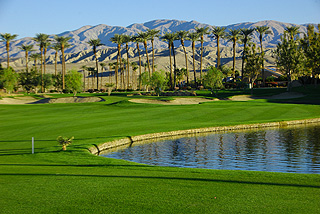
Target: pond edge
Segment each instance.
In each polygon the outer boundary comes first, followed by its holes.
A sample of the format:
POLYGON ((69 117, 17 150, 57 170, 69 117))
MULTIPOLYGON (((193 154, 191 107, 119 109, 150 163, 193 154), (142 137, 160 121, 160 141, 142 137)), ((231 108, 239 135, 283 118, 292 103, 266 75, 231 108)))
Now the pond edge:
POLYGON ((129 136, 125 138, 103 143, 89 148, 89 152, 93 154, 98 155, 103 151, 122 146, 127 145, 133 144, 135 142, 143 141, 147 140, 156 139, 166 138, 175 136, 186 135, 192 135, 202 133, 212 133, 224 131, 229 131, 244 130, 261 128, 282 127, 307 124, 316 123, 320 123, 320 118, 315 118, 311 119, 296 120, 288 121, 273 122, 265 123, 249 124, 245 124, 230 126, 222 126, 202 128, 191 129, 166 132, 153 133, 135 136, 129 136))

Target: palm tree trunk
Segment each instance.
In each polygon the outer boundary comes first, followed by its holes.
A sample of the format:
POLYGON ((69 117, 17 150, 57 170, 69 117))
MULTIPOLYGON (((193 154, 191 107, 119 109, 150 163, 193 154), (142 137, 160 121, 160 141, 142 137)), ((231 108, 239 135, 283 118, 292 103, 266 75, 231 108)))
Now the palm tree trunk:
POLYGON ((88 85, 88 91, 90 88, 90 78, 89 80, 90 71, 88 69, 88 81, 87 79, 88 85))
POLYGON ((185 62, 187 73, 186 77, 187 75, 187 84, 189 84, 189 74, 188 67, 187 56, 186 49, 184 45, 184 43, 182 40, 181 44, 182 44, 185 55, 185 62))
POLYGON ((41 91, 43 94, 44 89, 43 74, 43 49, 41 46, 40 50, 41 54, 40 52, 41 58, 40 57, 41 65, 41 67, 40 65, 41 69, 41 91))
POLYGON ((220 52, 219 42, 220 44, 219 39, 220 39, 218 35, 217 38, 217 68, 221 68, 220 52))
POLYGON ((203 36, 201 36, 201 50, 200 65, 200 81, 202 84, 202 66, 203 52, 203 36))
POLYGON ((148 67, 149 73, 150 78, 151 76, 151 71, 150 66, 148 52, 147 47, 147 43, 145 40, 144 43, 146 54, 148 67))
MULTIPOLYGON (((139 44, 137 41, 137 47, 139 58, 139 76, 141 76, 141 58, 139 44)), ((139 89, 141 89, 141 81, 139 77, 139 89)))
POLYGON ((173 89, 173 85, 172 70, 172 66, 171 51, 171 45, 169 41, 169 52, 170 66, 170 83, 172 91, 173 89))
POLYGON ((236 45, 236 41, 234 41, 233 46, 233 76, 235 79, 235 61, 236 49, 235 51, 236 45))
POLYGON ((154 41, 152 38, 151 42, 152 46, 152 72, 155 72, 154 59, 154 41))
POLYGON ((129 89, 130 75, 129 76, 130 71, 129 62, 129 52, 128 43, 126 43, 127 58, 127 89, 129 89))
POLYGON ((10 59, 9 61, 10 56, 9 55, 9 50, 10 44, 8 40, 6 43, 7 59, 7 68, 9 68, 9 63, 10 59))
POLYGON ((262 75, 263 83, 263 87, 265 87, 266 78, 265 77, 264 59, 264 54, 262 42, 262 34, 260 37, 261 54, 262 58, 262 75))
POLYGON ((64 49, 64 45, 61 46, 62 58, 62 79, 63 87, 61 88, 65 89, 65 62, 64 49))
POLYGON ((28 52, 27 50, 25 54, 26 60, 26 73, 28 73, 28 52))
POLYGON ((122 79, 122 67, 121 52, 121 47, 119 44, 119 59, 120 63, 119 61, 120 65, 120 84, 121 82, 120 86, 121 84, 120 88, 123 84, 122 79))
POLYGON ((44 74, 46 74, 46 54, 47 50, 48 49, 44 48, 44 61, 43 62, 44 66, 43 64, 44 68, 44 74))
POLYGON ((193 40, 192 44, 193 58, 193 63, 194 77, 194 81, 196 87, 197 85, 196 75, 195 62, 195 43, 193 40))
POLYGON ((102 65, 101 71, 100 82, 100 89, 102 89, 102 85, 103 73, 104 69, 102 65))
POLYGON ((92 76, 91 81, 92 79, 92 89, 94 89, 94 82, 95 72, 94 70, 91 74, 92 76))
POLYGON ((94 45, 93 49, 96 63, 96 69, 97 83, 97 90, 99 90, 99 69, 97 56, 96 52, 96 48, 94 45))
POLYGON ((246 49, 247 44, 245 41, 244 46, 244 47, 242 55, 242 65, 240 77, 241 75, 243 80, 244 66, 245 61, 246 49))
POLYGON ((55 74, 57 77, 57 50, 55 53, 55 74))
MULTIPOLYGON (((115 74, 116 88, 117 91, 118 87, 118 76, 119 66, 118 68, 119 64, 119 60, 121 52, 120 54, 121 49, 120 51, 121 48, 119 44, 118 45, 118 51, 117 62, 115 70, 115 74)), ((120 65, 120 69, 121 71, 121 67, 120 65)))
POLYGON ((176 60, 175 55, 174 44, 172 41, 172 47, 174 62, 174 89, 176 86, 176 60))

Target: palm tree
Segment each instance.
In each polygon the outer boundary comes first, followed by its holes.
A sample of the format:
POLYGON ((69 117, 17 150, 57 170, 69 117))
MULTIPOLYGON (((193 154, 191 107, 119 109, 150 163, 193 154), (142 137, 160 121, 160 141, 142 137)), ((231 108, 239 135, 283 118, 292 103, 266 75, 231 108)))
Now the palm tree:
POLYGON ((130 64, 129 59, 129 50, 128 43, 131 42, 131 36, 127 35, 123 35, 123 41, 126 45, 127 59, 127 90, 129 87, 130 77, 129 72, 130 74, 129 67, 130 69, 129 62, 130 64))
POLYGON ((253 33, 254 29, 255 28, 250 29, 245 28, 241 29, 242 41, 242 42, 244 45, 244 47, 242 55, 242 64, 241 75, 239 76, 244 76, 243 71, 244 73, 244 65, 247 49, 246 49, 248 41, 250 41, 251 38, 249 36, 253 33))
POLYGON ((83 91, 87 91, 85 89, 86 82, 85 80, 86 74, 85 76, 85 71, 89 69, 88 68, 86 65, 84 65, 80 67, 83 71, 83 76, 84 80, 83 83, 84 81, 83 87, 83 91))
POLYGON ((240 38, 240 29, 230 29, 229 33, 228 34, 229 41, 232 41, 233 43, 233 76, 235 79, 235 62, 236 48, 236 44, 237 42, 240 38))
POLYGON ((188 37, 187 39, 191 41, 192 43, 193 59, 193 64, 194 78, 194 82, 196 86, 197 84, 196 74, 195 63, 195 42, 199 40, 199 34, 195 32, 189 32, 188 37))
POLYGON ((136 89, 137 83, 135 76, 136 78, 136 71, 138 68, 137 63, 136 62, 132 62, 131 65, 133 71, 132 74, 132 85, 133 87, 131 88, 136 89))
POLYGON ((99 90, 99 69, 98 62, 97 53, 96 55, 97 50, 96 50, 98 46, 101 46, 105 44, 102 44, 100 39, 99 38, 97 39, 90 39, 89 42, 86 42, 93 47, 94 57, 95 55, 96 67, 97 83, 97 90, 99 90))
POLYGON ((15 34, 11 35, 10 33, 3 33, 5 34, 0 34, 1 43, 2 42, 6 42, 7 59, 7 68, 9 68, 9 53, 10 41, 16 38, 19 35, 15 34))
POLYGON ((225 32, 226 28, 224 27, 214 27, 212 31, 213 36, 211 37, 217 40, 217 68, 221 68, 220 50, 220 38, 223 38, 225 36, 225 32))
POLYGON ((183 48, 185 55, 185 62, 187 77, 187 84, 189 84, 189 76, 188 65, 187 56, 186 49, 184 44, 184 40, 187 39, 188 33, 187 31, 183 30, 179 31, 178 30, 177 35, 178 39, 180 39, 181 44, 183 48))
POLYGON ((149 76, 151 76, 151 72, 149 59, 148 54, 147 46, 147 42, 149 38, 149 37, 148 33, 144 32, 139 32, 138 35, 142 41, 143 41, 146 53, 147 60, 149 73, 149 76))
POLYGON ((270 31, 268 26, 257 26, 255 29, 259 34, 260 45, 262 58, 262 72, 263 86, 265 86, 265 78, 264 61, 264 54, 262 41, 264 33, 265 34, 272 34, 272 31, 270 31))
POLYGON ((299 31, 299 27, 297 26, 293 26, 289 27, 285 27, 285 32, 287 32, 290 36, 291 40, 293 40, 296 35, 300 33, 299 31))
POLYGON ((155 72, 154 59, 154 38, 159 36, 159 34, 160 30, 152 29, 148 29, 146 33, 147 33, 151 42, 152 48, 152 72, 155 72))
POLYGON ((44 73, 43 66, 43 53, 44 43, 48 40, 49 36, 49 35, 41 33, 37 34, 36 33, 36 37, 32 39, 39 43, 40 49, 40 55, 41 59, 40 57, 41 65, 40 64, 41 71, 41 92, 45 91, 44 90, 43 73, 44 73))
MULTIPOLYGON (((141 57, 139 43, 144 41, 140 38, 140 37, 136 35, 137 36, 134 36, 130 39, 134 42, 136 42, 136 46, 138 51, 139 61, 139 76, 141 76, 141 64, 142 66, 141 61, 141 57)), ((139 90, 141 87, 141 81, 139 81, 139 90)))
POLYGON ((33 53, 35 54, 31 54, 30 57, 31 58, 34 60, 34 66, 37 71, 37 60, 40 59, 40 54, 38 53, 33 53))
POLYGON ((209 27, 203 27, 201 28, 196 28, 196 31, 199 36, 200 36, 201 48, 200 66, 200 81, 202 81, 202 67, 203 53, 203 49, 204 35, 208 34, 209 27))
POLYGON ((57 75, 57 63, 58 53, 61 49, 61 46, 57 43, 54 44, 50 47, 55 50, 55 75, 57 75))
POLYGON ((173 76, 172 70, 172 66, 171 51, 173 43, 173 42, 175 39, 176 35, 173 33, 167 33, 161 37, 162 40, 168 42, 169 53, 170 65, 170 81, 171 89, 173 89, 174 83, 173 85, 173 80, 172 76, 173 76))
MULTIPOLYGON (((110 39, 111 42, 117 44, 118 50, 117 61, 115 70, 116 84, 115 88, 118 89, 118 71, 119 59, 121 59, 121 45, 123 43, 122 40, 122 36, 118 34, 113 34, 115 35, 111 38, 110 39)), ((120 61, 120 74, 121 72, 121 60, 120 61)))
POLYGON ((43 64, 44 68, 44 75, 46 72, 46 58, 47 48, 51 45, 50 41, 46 40, 48 41, 43 42, 44 56, 44 66, 43 64))
POLYGON ((20 49, 25 51, 26 65, 26 71, 28 74, 28 58, 29 58, 28 56, 30 51, 34 51, 33 49, 33 45, 21 45, 20 49))
POLYGON ((65 48, 67 48, 71 45, 67 42, 73 37, 69 37, 57 36, 56 34, 55 38, 56 42, 60 45, 60 47, 62 54, 62 86, 64 90, 65 88, 65 77, 66 71, 65 60, 65 56, 64 52, 65 48))
POLYGON ((100 88, 102 88, 102 81, 104 68, 107 64, 103 62, 100 63, 101 69, 101 75, 100 84, 100 88))
POLYGON ((178 40, 177 33, 172 32, 171 34, 173 38, 173 40, 171 46, 173 54, 174 64, 173 63, 174 69, 174 88, 176 88, 176 82, 177 72, 176 57, 175 52, 174 41, 177 40, 178 40))
POLYGON ((109 75, 109 82, 111 85, 112 81, 112 75, 111 70, 116 68, 116 63, 118 62, 112 62, 114 63, 109 62, 111 63, 108 63, 109 69, 110 70, 109 75))

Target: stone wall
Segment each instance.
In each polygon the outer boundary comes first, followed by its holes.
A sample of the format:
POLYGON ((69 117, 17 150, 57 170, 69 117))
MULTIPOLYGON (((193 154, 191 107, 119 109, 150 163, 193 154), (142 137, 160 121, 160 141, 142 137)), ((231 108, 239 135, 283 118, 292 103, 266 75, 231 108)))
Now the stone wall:
POLYGON ((174 136, 191 135, 202 133, 210 133, 228 131, 232 131, 252 129, 262 128, 277 127, 285 127, 289 126, 306 124, 313 123, 320 123, 320 118, 315 118, 313 119, 298 120, 290 121, 273 122, 267 123, 249 124, 230 126, 213 127, 193 129, 173 131, 169 132, 164 132, 148 134, 136 136, 129 137, 100 144, 96 146, 89 148, 89 151, 93 154, 98 154, 102 151, 121 146, 131 144, 135 142, 144 141, 154 139, 158 140, 162 138, 166 138, 174 136))

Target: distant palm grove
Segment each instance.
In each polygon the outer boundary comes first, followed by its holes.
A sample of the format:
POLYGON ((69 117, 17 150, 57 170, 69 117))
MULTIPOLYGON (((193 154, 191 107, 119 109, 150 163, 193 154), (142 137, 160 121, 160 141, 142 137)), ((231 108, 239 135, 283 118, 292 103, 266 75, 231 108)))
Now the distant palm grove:
MULTIPOLYGON (((92 48, 95 63, 93 67, 83 65, 80 70, 74 70, 66 71, 65 52, 70 46, 69 42, 72 37, 55 36, 53 40, 49 39, 49 35, 39 33, 32 39, 37 42, 39 47, 22 43, 21 48, 25 53, 25 70, 17 72, 10 66, 10 42, 16 39, 18 35, 7 33, 0 34, 0 40, 6 44, 7 58, 6 66, 0 65, 0 89, 5 89, 8 94, 13 91, 22 90, 29 92, 41 92, 54 91, 58 92, 85 91, 91 92, 98 91, 105 91, 108 87, 117 90, 156 90, 158 95, 163 90, 191 89, 204 88, 211 90, 225 88, 264 87, 275 83, 275 77, 266 77, 265 58, 263 43, 263 36, 272 33, 266 25, 253 28, 232 29, 228 31, 223 27, 210 27, 197 28, 192 31, 180 31, 159 35, 160 30, 150 29, 132 36, 123 34, 114 34, 110 41, 117 45, 117 59, 108 63, 99 61, 97 54, 97 48, 104 45, 99 38, 92 38, 87 42, 92 48), (216 67, 203 68, 204 35, 208 35, 215 39, 217 48, 216 67), (164 41, 168 44, 168 54, 164 56, 169 66, 169 71, 158 70, 155 61, 154 38, 164 41), (231 68, 222 65, 220 51, 220 42, 222 38, 232 43, 233 57, 233 63, 231 68), (49 48, 55 50, 54 74, 46 72, 46 55, 49 48), (185 63, 177 68, 176 49, 174 41, 179 41, 184 52, 185 63), (241 69, 236 71, 236 44, 242 44, 241 63, 241 69), (129 56, 129 43, 135 43, 138 54, 138 60, 133 61, 129 56), (188 66, 188 54, 185 47, 185 40, 191 41, 192 55, 192 67, 188 66), (250 40, 254 31, 258 33, 260 40, 259 44, 255 44, 250 40), (200 59, 196 59, 195 48, 195 42, 200 42, 201 46, 200 53, 200 59), (143 61, 141 52, 145 50, 147 60, 143 61), (30 58, 34 66, 29 67, 30 58), (148 44, 151 44, 151 50, 148 50, 148 44), (194 60, 200 61, 199 66, 194 60), (122 48, 126 54, 122 55, 122 48), (58 58, 62 59, 58 65, 58 58), (102 74, 108 70, 107 75, 102 74)), ((306 34, 300 37, 299 27, 286 27, 285 31, 273 54, 277 65, 277 70, 283 74, 279 78, 290 91, 292 80, 298 80, 303 83, 312 83, 317 84, 320 72, 320 35, 313 25, 308 25, 306 34)))

